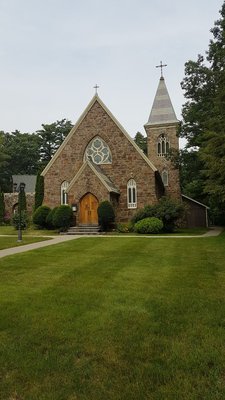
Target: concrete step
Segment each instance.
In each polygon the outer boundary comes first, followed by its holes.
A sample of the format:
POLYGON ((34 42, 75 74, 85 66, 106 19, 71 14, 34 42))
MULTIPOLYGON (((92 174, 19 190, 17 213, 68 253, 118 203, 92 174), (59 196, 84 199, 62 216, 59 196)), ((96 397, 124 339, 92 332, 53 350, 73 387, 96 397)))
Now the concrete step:
POLYGON ((97 225, 89 225, 91 226, 84 225, 80 225, 78 226, 70 227, 67 232, 62 233, 68 235, 97 235, 101 233, 100 231, 100 227, 97 225))

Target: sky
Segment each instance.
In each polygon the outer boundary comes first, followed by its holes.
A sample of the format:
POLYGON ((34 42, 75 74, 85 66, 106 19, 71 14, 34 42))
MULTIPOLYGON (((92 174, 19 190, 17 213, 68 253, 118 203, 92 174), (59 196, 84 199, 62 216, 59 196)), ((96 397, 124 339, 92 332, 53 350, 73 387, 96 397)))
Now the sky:
POLYGON ((204 54, 212 37, 210 30, 219 16, 223 0, 92 0, 0 0, 0 129, 9 132, 16 130, 32 133, 41 128, 41 124, 54 122, 66 118, 75 123, 95 93, 94 85, 99 84, 98 95, 132 137, 139 131, 144 133, 143 125, 147 122, 160 77, 160 69, 156 67, 161 61, 167 65, 163 72, 165 80, 177 117, 181 119, 181 108, 185 101, 180 83, 184 77, 184 64, 189 60, 196 60, 198 54, 204 54))

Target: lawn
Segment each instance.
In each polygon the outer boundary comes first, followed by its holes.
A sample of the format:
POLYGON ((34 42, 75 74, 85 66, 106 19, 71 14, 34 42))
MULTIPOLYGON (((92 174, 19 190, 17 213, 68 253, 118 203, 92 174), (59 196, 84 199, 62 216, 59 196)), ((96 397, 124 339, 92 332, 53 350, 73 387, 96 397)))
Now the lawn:
MULTIPOLYGON (((158 237, 159 236, 189 236, 202 235, 210 231, 210 228, 206 228, 202 227, 203 228, 177 228, 174 232, 170 233, 165 233, 165 232, 157 234, 158 237)), ((109 236, 113 236, 117 235, 121 236, 138 236, 142 234, 132 232, 120 233, 122 232, 113 231, 111 232, 107 232, 108 237, 109 236)), ((148 235, 149 236, 155 236, 156 234, 145 234, 144 236, 148 235)))
POLYGON ((24 234, 21 242, 19 242, 17 241, 17 237, 13 236, 13 237, 8 236, 2 237, 0 237, 0 250, 18 246, 24 245, 37 242, 44 241, 42 240, 47 240, 47 238, 39 237, 34 237, 24 236, 24 234))
MULTIPOLYGON (((53 230, 42 230, 36 229, 32 226, 27 229, 23 231, 22 232, 24 236, 53 236, 58 235, 58 232, 53 230)), ((4 225, 6 226, 0 226, 0 235, 13 235, 17 236, 18 232, 15 228, 15 227, 8 225, 4 225)))
POLYGON ((112 238, 84 238, 5 258, 0 260, 0 291, 1 295, 0 318, 0 400, 7 400, 209 400, 225 400, 225 234, 218 237, 190 239, 112 238))

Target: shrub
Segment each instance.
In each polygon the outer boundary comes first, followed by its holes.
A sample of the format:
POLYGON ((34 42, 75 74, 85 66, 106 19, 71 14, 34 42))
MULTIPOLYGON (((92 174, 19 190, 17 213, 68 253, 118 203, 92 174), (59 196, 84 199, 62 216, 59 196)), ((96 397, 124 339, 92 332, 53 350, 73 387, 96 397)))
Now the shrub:
POLYGON ((56 211, 58 207, 56 207, 51 210, 50 211, 47 216, 46 219, 46 225, 48 228, 49 229, 54 229, 53 218, 56 211))
POLYGON ((6 225, 10 225, 11 223, 11 217, 9 213, 7 212, 6 211, 4 218, 4 224, 6 225))
POLYGON ((102 230, 105 231, 109 230, 110 226, 111 226, 115 219, 115 215, 114 210, 112 204, 108 201, 107 200, 100 203, 97 211, 98 213, 99 224, 100 224, 102 230))
POLYGON ((53 215, 53 226, 62 230, 64 230, 68 229, 71 224, 73 217, 73 213, 71 207, 67 205, 58 206, 53 215))
POLYGON ((167 196, 163 196, 156 205, 150 205, 146 206, 142 209, 137 212, 132 219, 132 223, 134 224, 140 220, 150 217, 155 217, 160 219, 163 223, 163 230, 166 232, 173 232, 176 226, 177 221, 183 217, 185 211, 185 207, 181 201, 174 200, 167 196))
POLYGON ((36 210, 33 215, 33 223, 37 225, 38 227, 42 228, 46 228, 47 226, 46 220, 48 215, 51 210, 48 206, 46 206, 42 205, 44 206, 39 206, 36 210))
POLYGON ((145 207, 137 211, 135 215, 133 216, 131 220, 132 224, 134 224, 139 221, 145 218, 154 216, 154 206, 146 205, 145 207))
POLYGON ((185 207, 183 203, 180 201, 171 198, 166 196, 163 196, 155 207, 155 211, 154 216, 162 220, 163 221, 164 229, 165 232, 173 232, 176 226, 177 221, 183 217, 185 211, 185 207))
POLYGON ((29 223, 29 218, 27 213, 26 210, 22 210, 20 216, 19 212, 17 212, 13 215, 12 220, 12 225, 17 229, 19 229, 19 224, 22 230, 26 229, 29 223))
POLYGON ((124 233, 128 233, 133 231, 133 225, 130 221, 129 223, 118 223, 116 226, 116 228, 117 232, 124 233))
POLYGON ((163 227, 163 222, 159 219, 155 217, 148 217, 150 218, 145 218, 137 222, 134 226, 134 231, 138 233, 145 234, 152 233, 156 234, 162 231, 163 227))

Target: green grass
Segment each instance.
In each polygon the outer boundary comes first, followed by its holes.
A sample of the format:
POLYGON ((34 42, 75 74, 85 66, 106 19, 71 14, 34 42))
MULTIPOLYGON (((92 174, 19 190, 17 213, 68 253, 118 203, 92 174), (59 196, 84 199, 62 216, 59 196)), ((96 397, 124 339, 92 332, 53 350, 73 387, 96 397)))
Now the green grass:
POLYGON ((166 400, 224 400, 225 394, 225 233, 215 238, 184 239, 116 238, 84 238, 2 259, 0 269, 0 291, 1 295, 0 312, 0 399, 43 400, 166 400))
MULTIPOLYGON (((32 226, 27 229, 23 231, 23 234, 27 236, 49 236, 47 235, 51 236, 58 235, 58 232, 53 230, 42 230, 36 229, 32 226)), ((4 225, 6 226, 0 226, 0 235, 13 235, 17 236, 18 232, 13 226, 8 226, 4 225)))
MULTIPOLYGON (((181 228, 180 229, 176 229, 173 233, 161 233, 156 235, 159 236, 185 236, 202 235, 209 231, 211 229, 205 228, 181 228)), ((142 236, 142 234, 140 234, 132 232, 123 233, 115 231, 111 232, 107 232, 108 237, 109 236, 122 235, 129 236, 142 236)), ((144 236, 154 236, 157 234, 144 234, 144 236)))
POLYGON ((0 250, 1 250, 13 247, 24 245, 41 241, 48 240, 47 238, 39 237, 32 237, 22 235, 22 241, 20 242, 17 241, 17 237, 13 236, 14 237, 0 237, 0 250))

